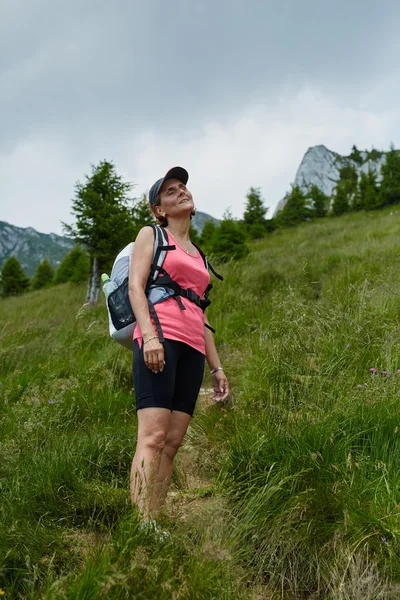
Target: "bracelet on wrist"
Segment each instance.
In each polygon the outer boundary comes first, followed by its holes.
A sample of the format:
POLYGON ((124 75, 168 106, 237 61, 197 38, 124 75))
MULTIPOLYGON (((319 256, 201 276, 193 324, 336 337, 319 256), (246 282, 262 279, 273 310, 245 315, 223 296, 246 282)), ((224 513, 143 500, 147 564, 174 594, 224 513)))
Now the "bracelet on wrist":
POLYGON ((158 336, 157 335, 153 335, 155 336, 152 336, 146 340, 144 342, 143 340, 143 345, 144 345, 148 342, 152 340, 157 338, 158 340, 158 336))
POLYGON ((211 370, 210 373, 212 375, 218 371, 223 371, 223 369, 220 365, 219 367, 217 367, 211 370))

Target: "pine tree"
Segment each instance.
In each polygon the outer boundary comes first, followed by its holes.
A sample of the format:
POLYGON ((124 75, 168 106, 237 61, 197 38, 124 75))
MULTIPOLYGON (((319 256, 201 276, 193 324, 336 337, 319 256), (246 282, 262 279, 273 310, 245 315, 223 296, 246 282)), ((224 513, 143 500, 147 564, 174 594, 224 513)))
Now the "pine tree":
POLYGON ((21 294, 28 290, 29 286, 29 279, 25 274, 19 261, 15 257, 11 256, 6 261, 3 266, 1 273, 2 287, 2 294, 4 297, 21 294))
POLYGON ((377 178, 376 174, 373 170, 369 170, 367 173, 361 172, 356 199, 353 208, 357 210, 371 210, 380 208, 380 202, 379 187, 377 183, 377 178))
POLYGON ((205 253, 209 253, 212 247, 213 243, 214 236, 215 236, 218 229, 213 220, 207 219, 204 224, 201 234, 199 238, 199 245, 205 253))
POLYGON ((353 145, 351 154, 349 155, 349 159, 350 159, 355 162, 359 165, 361 166, 362 165, 364 161, 363 160, 362 155, 360 151, 356 146, 357 145, 353 145))
POLYGON ((223 216, 223 218, 214 235, 210 247, 210 253, 221 261, 225 262, 231 260, 237 260, 242 258, 248 254, 249 250, 244 236, 238 222, 234 220, 229 210, 227 210, 223 216))
POLYGON ((367 176, 365 172, 361 171, 356 193, 353 200, 352 209, 355 211, 364 210, 364 193, 366 182, 367 176))
POLYGON ((358 176, 357 171, 355 167, 350 165, 346 165, 346 166, 340 169, 340 175, 339 184, 344 190, 348 197, 349 206, 352 206, 353 200, 357 191, 358 180, 358 176))
POLYGON ((293 226, 303 222, 310 216, 310 212, 306 205, 306 197, 299 187, 300 186, 294 186, 291 191, 287 196, 285 205, 279 213, 276 218, 279 225, 284 227, 293 226))
POLYGON ((391 205, 400 202, 400 151, 395 149, 392 144, 390 151, 386 153, 386 161, 381 170, 382 178, 380 189, 379 200, 380 206, 391 205))
POLYGON ((155 219, 150 207, 146 194, 143 194, 140 200, 137 201, 136 200, 132 210, 134 226, 133 237, 131 241, 134 240, 142 227, 155 223, 155 219))
POLYGON ((54 274, 54 270, 47 259, 44 259, 38 266, 34 275, 31 281, 31 287, 35 290, 47 287, 53 282, 54 274))
POLYGON ((251 187, 246 197, 246 205, 243 217, 243 221, 247 234, 253 239, 257 239, 262 237, 267 233, 266 222, 266 216, 268 209, 263 202, 260 189, 251 187))
POLYGON ((314 184, 311 189, 308 195, 312 203, 311 211, 310 212, 312 218, 322 218, 326 216, 329 204, 329 198, 314 184))
POLYGON ((79 246, 75 246, 62 260, 55 274, 54 282, 57 284, 69 281, 76 283, 82 283, 87 280, 90 272, 90 262, 88 254, 79 246))
POLYGON ((348 194, 343 186, 338 185, 336 189, 332 205, 332 212, 331 210, 333 216, 338 216, 348 211, 350 207, 349 202, 348 194))
POLYGON ((279 225, 278 224, 276 217, 272 217, 271 219, 266 219, 266 229, 267 233, 271 233, 277 229, 279 225))
POLYGON ((340 169, 340 177, 335 192, 332 207, 332 215, 336 216, 345 213, 353 207, 353 203, 356 202, 356 198, 358 182, 358 175, 354 166, 346 165, 340 169))
POLYGON ((383 152, 376 149, 372 147, 371 151, 367 151, 367 160, 369 160, 373 162, 375 162, 380 159, 380 158, 383 154, 383 152))
POLYGON ((92 165, 92 172, 90 176, 86 176, 85 184, 77 183, 72 208, 76 221, 75 225, 63 224, 66 233, 78 243, 83 244, 87 249, 90 256, 91 272, 88 283, 87 300, 92 303, 97 301, 100 288, 100 272, 110 270, 114 259, 120 249, 134 239, 135 225, 133 211, 133 201, 128 195, 132 187, 131 183, 123 182, 122 178, 117 174, 113 162, 103 161, 96 166, 92 165))
POLYGON ((74 262, 71 275, 69 280, 74 284, 78 284, 82 283, 87 280, 90 272, 90 263, 89 256, 82 249, 80 253, 74 262))

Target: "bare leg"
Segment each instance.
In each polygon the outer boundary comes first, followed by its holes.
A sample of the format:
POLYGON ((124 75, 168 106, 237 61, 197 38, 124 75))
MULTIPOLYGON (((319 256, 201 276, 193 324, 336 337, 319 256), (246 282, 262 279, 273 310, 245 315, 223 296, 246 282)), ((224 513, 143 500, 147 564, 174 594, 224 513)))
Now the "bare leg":
POLYGON ((169 486, 171 481, 173 470, 173 461, 185 435, 191 419, 189 414, 179 411, 173 411, 170 417, 167 434, 165 440, 165 444, 161 454, 161 458, 159 464, 157 485, 154 488, 154 497, 152 504, 159 511, 165 501, 169 486))
POLYGON ((131 497, 132 503, 137 505, 139 510, 146 519, 150 519, 157 510, 156 501, 156 491, 155 489, 158 485, 158 474, 161 457, 165 444, 171 413, 168 409, 160 408, 145 408, 137 411, 138 419, 138 434, 136 450, 132 463, 130 482, 131 497))

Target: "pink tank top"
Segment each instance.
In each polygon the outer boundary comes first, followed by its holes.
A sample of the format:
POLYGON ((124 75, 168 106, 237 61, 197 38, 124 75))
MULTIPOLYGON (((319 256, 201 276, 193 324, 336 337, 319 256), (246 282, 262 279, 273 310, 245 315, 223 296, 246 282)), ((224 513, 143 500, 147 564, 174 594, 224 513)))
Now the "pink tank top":
MULTIPOLYGON (((181 310, 177 302, 173 297, 154 305, 156 310, 165 338, 184 342, 205 355, 204 322, 204 314, 198 306, 186 298, 180 297, 186 310, 181 310)), ((210 277, 199 251, 194 255, 188 254, 179 244, 167 230, 169 245, 175 245, 176 249, 167 252, 163 267, 174 281, 175 281, 183 288, 192 290, 202 297, 209 283, 210 277)), ((141 347, 142 341, 142 334, 137 323, 134 332, 134 339, 138 340, 141 347)))

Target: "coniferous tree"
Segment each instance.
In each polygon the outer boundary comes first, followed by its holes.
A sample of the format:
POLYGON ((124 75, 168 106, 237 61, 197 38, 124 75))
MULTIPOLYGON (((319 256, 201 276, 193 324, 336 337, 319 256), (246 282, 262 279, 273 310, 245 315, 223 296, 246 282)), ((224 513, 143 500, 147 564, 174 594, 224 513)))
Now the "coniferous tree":
POLYGON ((364 191, 364 205, 366 210, 372 210, 377 209, 382 207, 381 201, 381 197, 379 193, 379 187, 377 183, 377 179, 376 175, 373 171, 369 171, 367 179, 367 184, 364 191))
POLYGON ((31 288, 35 290, 50 286, 53 281, 54 277, 54 270, 47 259, 44 259, 38 266, 33 277, 31 281, 31 288))
POLYGON ((251 187, 246 197, 246 205, 243 217, 243 222, 245 230, 252 239, 257 239, 262 237, 267 233, 266 216, 268 209, 263 202, 260 189, 251 187))
POLYGON ((356 210, 371 210, 380 208, 380 202, 379 187, 377 183, 377 177, 376 172, 370 169, 367 173, 361 172, 356 198, 353 207, 356 210))
POLYGON ((27 291, 29 287, 29 279, 25 274, 19 261, 13 255, 6 260, 3 266, 1 273, 2 289, 2 294, 4 297, 21 294, 27 291))
POLYGON ((232 216, 228 209, 223 216, 223 218, 212 239, 211 245, 209 250, 212 255, 224 262, 231 260, 237 260, 242 258, 248 254, 249 250, 244 236, 238 223, 232 216))
POLYGON ((392 144, 390 151, 386 153, 386 161, 381 170, 382 178, 380 189, 379 200, 380 206, 391 205, 400 202, 400 151, 395 149, 392 144))
POLYGON ((79 246, 75 246, 67 255, 65 255, 58 268, 55 274, 54 281, 56 284, 63 283, 70 281, 74 283, 82 283, 87 280, 90 272, 90 262, 88 254, 79 246))
POLYGON ((286 202, 284 206, 277 216, 276 219, 279 225, 284 227, 296 225, 305 221, 310 215, 310 211, 306 204, 306 196, 298 186, 294 186, 291 191, 287 196, 286 202))
POLYGON ((357 186, 357 190, 353 200, 352 206, 352 210, 357 211, 364 209, 364 193, 366 182, 367 174, 361 170, 360 174, 360 178, 357 186))
POLYGON ((326 216, 329 204, 329 198, 314 184, 311 189, 308 195, 312 203, 310 213, 312 218, 322 218, 326 216))
POLYGON ((72 272, 69 280, 74 284, 78 284, 82 283, 87 280, 90 272, 90 260, 88 254, 82 250, 77 256, 72 268, 72 272))
POLYGON ((141 228, 147 225, 155 224, 155 218, 151 210, 146 194, 143 194, 139 201, 135 201, 132 212, 133 216, 134 228, 133 233, 133 237, 131 241, 135 239, 141 228))
POLYGON ((349 159, 353 160, 355 162, 359 165, 361 166, 362 165, 364 161, 363 160, 362 155, 360 151, 356 146, 357 145, 353 145, 351 154, 349 155, 349 159))
POLYGON ((350 207, 349 202, 349 198, 344 186, 338 185, 335 192, 332 205, 332 209, 331 211, 333 216, 338 216, 344 213, 349 211, 350 207))
POLYGON ((131 183, 123 182, 122 178, 118 175, 113 162, 103 161, 96 166, 92 165, 92 175, 87 176, 84 184, 78 182, 72 208, 76 221, 75 225, 63 224, 66 233, 78 243, 83 244, 87 249, 90 257, 91 267, 91 272, 88 283, 87 300, 92 303, 97 301, 100 288, 100 272, 110 270, 114 259, 120 249, 134 239, 133 201, 128 195, 132 187, 131 183))
POLYGON ((332 215, 336 216, 348 211, 353 207, 353 204, 356 198, 358 181, 358 177, 356 169, 350 165, 346 165, 340 169, 340 178, 336 187, 332 208, 332 215))
POLYGON ((209 253, 212 247, 214 237, 217 233, 218 229, 214 221, 207 219, 204 224, 201 234, 199 238, 199 245, 205 253, 209 253))
POLYGON ((375 162, 378 160, 379 160, 383 153, 382 151, 378 151, 377 149, 373 148, 372 147, 371 151, 367 151, 367 159, 373 162, 375 162))
POLYGON ((266 219, 266 221, 265 225, 267 233, 271 233, 277 229, 278 227, 278 225, 276 217, 272 217, 271 219, 266 219))
POLYGON ((350 165, 346 165, 340 169, 340 176, 339 183, 343 188, 348 196, 349 202, 350 206, 357 190, 358 176, 357 171, 355 167, 350 165))

